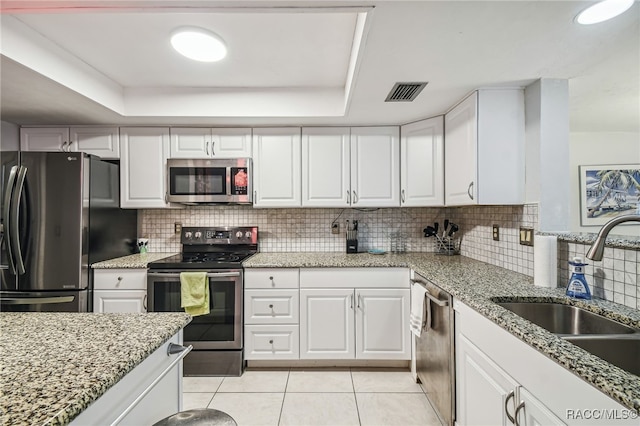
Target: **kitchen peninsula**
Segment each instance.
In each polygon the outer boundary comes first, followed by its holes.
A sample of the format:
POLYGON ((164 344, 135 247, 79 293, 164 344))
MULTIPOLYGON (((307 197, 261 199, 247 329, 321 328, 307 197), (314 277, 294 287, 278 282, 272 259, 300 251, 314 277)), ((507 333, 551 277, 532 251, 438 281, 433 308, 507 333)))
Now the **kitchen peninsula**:
MULTIPOLYGON (((181 343, 181 330, 192 319, 185 313, 117 314, 68 313, 0 313, 0 359, 2 359, 0 405, 2 424, 33 424, 64 425, 91 411, 92 420, 86 417, 78 424, 88 424, 92 421, 100 423, 100 404, 109 410, 115 410, 121 405, 128 406, 127 394, 140 394, 140 388, 135 386, 120 390, 117 400, 112 400, 108 391, 134 375, 144 390, 178 355, 167 356, 165 347, 172 343, 181 343)), ((172 383, 162 380, 159 384, 170 399, 175 395, 175 407, 169 407, 174 413, 179 405, 181 372, 179 368, 173 368, 172 383)))

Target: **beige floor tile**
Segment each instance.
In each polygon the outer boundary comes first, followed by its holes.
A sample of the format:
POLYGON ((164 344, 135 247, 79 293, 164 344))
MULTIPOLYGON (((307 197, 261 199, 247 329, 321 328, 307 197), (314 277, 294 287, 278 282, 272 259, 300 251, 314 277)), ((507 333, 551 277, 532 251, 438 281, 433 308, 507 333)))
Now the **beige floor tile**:
POLYGON ((381 392, 385 393, 402 392, 422 392, 421 388, 413 379, 410 372, 406 370, 401 370, 387 371, 384 370, 380 371, 352 371, 352 376, 355 392, 381 392))
POLYGON ((207 408, 213 397, 215 393, 183 393, 183 406, 182 411, 193 409, 202 408, 207 408))
POLYGON ((299 426, 303 425, 307 426, 326 425, 336 426, 349 425, 359 425, 359 422, 354 393, 287 393, 285 395, 280 422, 280 426, 299 426))
POLYGON ((215 393, 222 382, 224 377, 192 377, 183 377, 183 392, 206 392, 215 393))
POLYGON ((208 407, 213 408, 224 412, 230 415, 236 422, 240 426, 250 425, 251 426, 277 426, 279 421, 284 395, 283 393, 217 393, 208 407))
POLYGON ((403 426, 417 425, 424 426, 442 426, 435 412, 429 403, 424 393, 357 393, 356 396, 361 425, 364 426, 390 426, 394 425, 403 426))
POLYGON ((281 371, 245 371, 241 377, 225 377, 217 392, 226 393, 251 392, 258 392, 281 393, 285 392, 286 385, 289 373, 289 370, 281 371))
POLYGON ((286 392, 314 392, 318 393, 337 392, 353 392, 353 386, 351 378, 351 374, 349 370, 335 371, 328 370, 320 371, 316 370, 306 371, 299 371, 291 370, 289 377, 286 392))

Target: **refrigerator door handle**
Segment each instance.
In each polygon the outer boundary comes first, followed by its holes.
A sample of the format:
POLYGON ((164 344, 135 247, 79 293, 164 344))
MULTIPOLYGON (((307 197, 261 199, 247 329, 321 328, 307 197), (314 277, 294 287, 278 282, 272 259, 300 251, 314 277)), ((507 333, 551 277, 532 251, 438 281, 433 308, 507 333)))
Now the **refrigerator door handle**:
POLYGON ((11 169, 5 190, 4 199, 4 210, 3 214, 4 222, 3 229, 5 242, 6 240, 7 255, 9 262, 9 269, 12 274, 16 272, 16 267, 13 253, 12 238, 12 231, 11 204, 13 197, 14 188, 19 166, 13 166, 11 169))
POLYGON ((75 296, 57 296, 53 297, 12 297, 2 298, 1 301, 3 305, 26 305, 43 304, 66 303, 73 302, 75 296))
POLYGON ((24 183, 26 178, 27 168, 21 165, 17 175, 15 188, 13 192, 11 206, 10 239, 12 247, 12 251, 15 251, 14 262, 17 275, 24 275, 26 271, 23 260, 19 236, 19 211, 21 199, 24 189, 24 183))

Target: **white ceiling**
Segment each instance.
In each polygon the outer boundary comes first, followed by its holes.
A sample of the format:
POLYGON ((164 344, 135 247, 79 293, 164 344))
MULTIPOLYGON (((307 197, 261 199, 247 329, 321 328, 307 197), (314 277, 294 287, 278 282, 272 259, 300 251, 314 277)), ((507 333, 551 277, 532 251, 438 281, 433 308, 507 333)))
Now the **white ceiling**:
POLYGON ((569 78, 571 131, 640 131, 640 5, 635 4, 629 12, 611 21, 591 26, 574 25, 573 16, 593 2, 575 1, 268 1, 236 2, 205 1, 2 1, 1 120, 25 124, 302 125, 352 125, 401 124, 441 114, 476 87, 524 86, 540 78, 569 78), (226 40, 230 55, 218 64, 201 64, 182 59, 169 47, 168 34, 182 24, 209 28, 226 40), (429 81, 428 85, 412 103, 387 103, 383 102, 395 81, 429 81))

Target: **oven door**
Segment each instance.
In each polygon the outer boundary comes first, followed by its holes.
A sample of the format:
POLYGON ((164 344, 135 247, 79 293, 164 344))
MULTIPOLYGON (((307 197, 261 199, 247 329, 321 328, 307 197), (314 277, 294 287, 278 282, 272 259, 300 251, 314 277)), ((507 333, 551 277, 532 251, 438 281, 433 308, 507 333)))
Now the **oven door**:
MULTIPOLYGON (((206 315, 195 316, 192 321, 184 329, 184 345, 193 345, 195 350, 214 349, 242 349, 243 275, 241 270, 208 271, 208 280, 210 296, 210 313, 206 315)), ((147 276, 148 312, 183 312, 181 305, 181 294, 180 273, 173 271, 157 271, 149 270, 147 276)))

